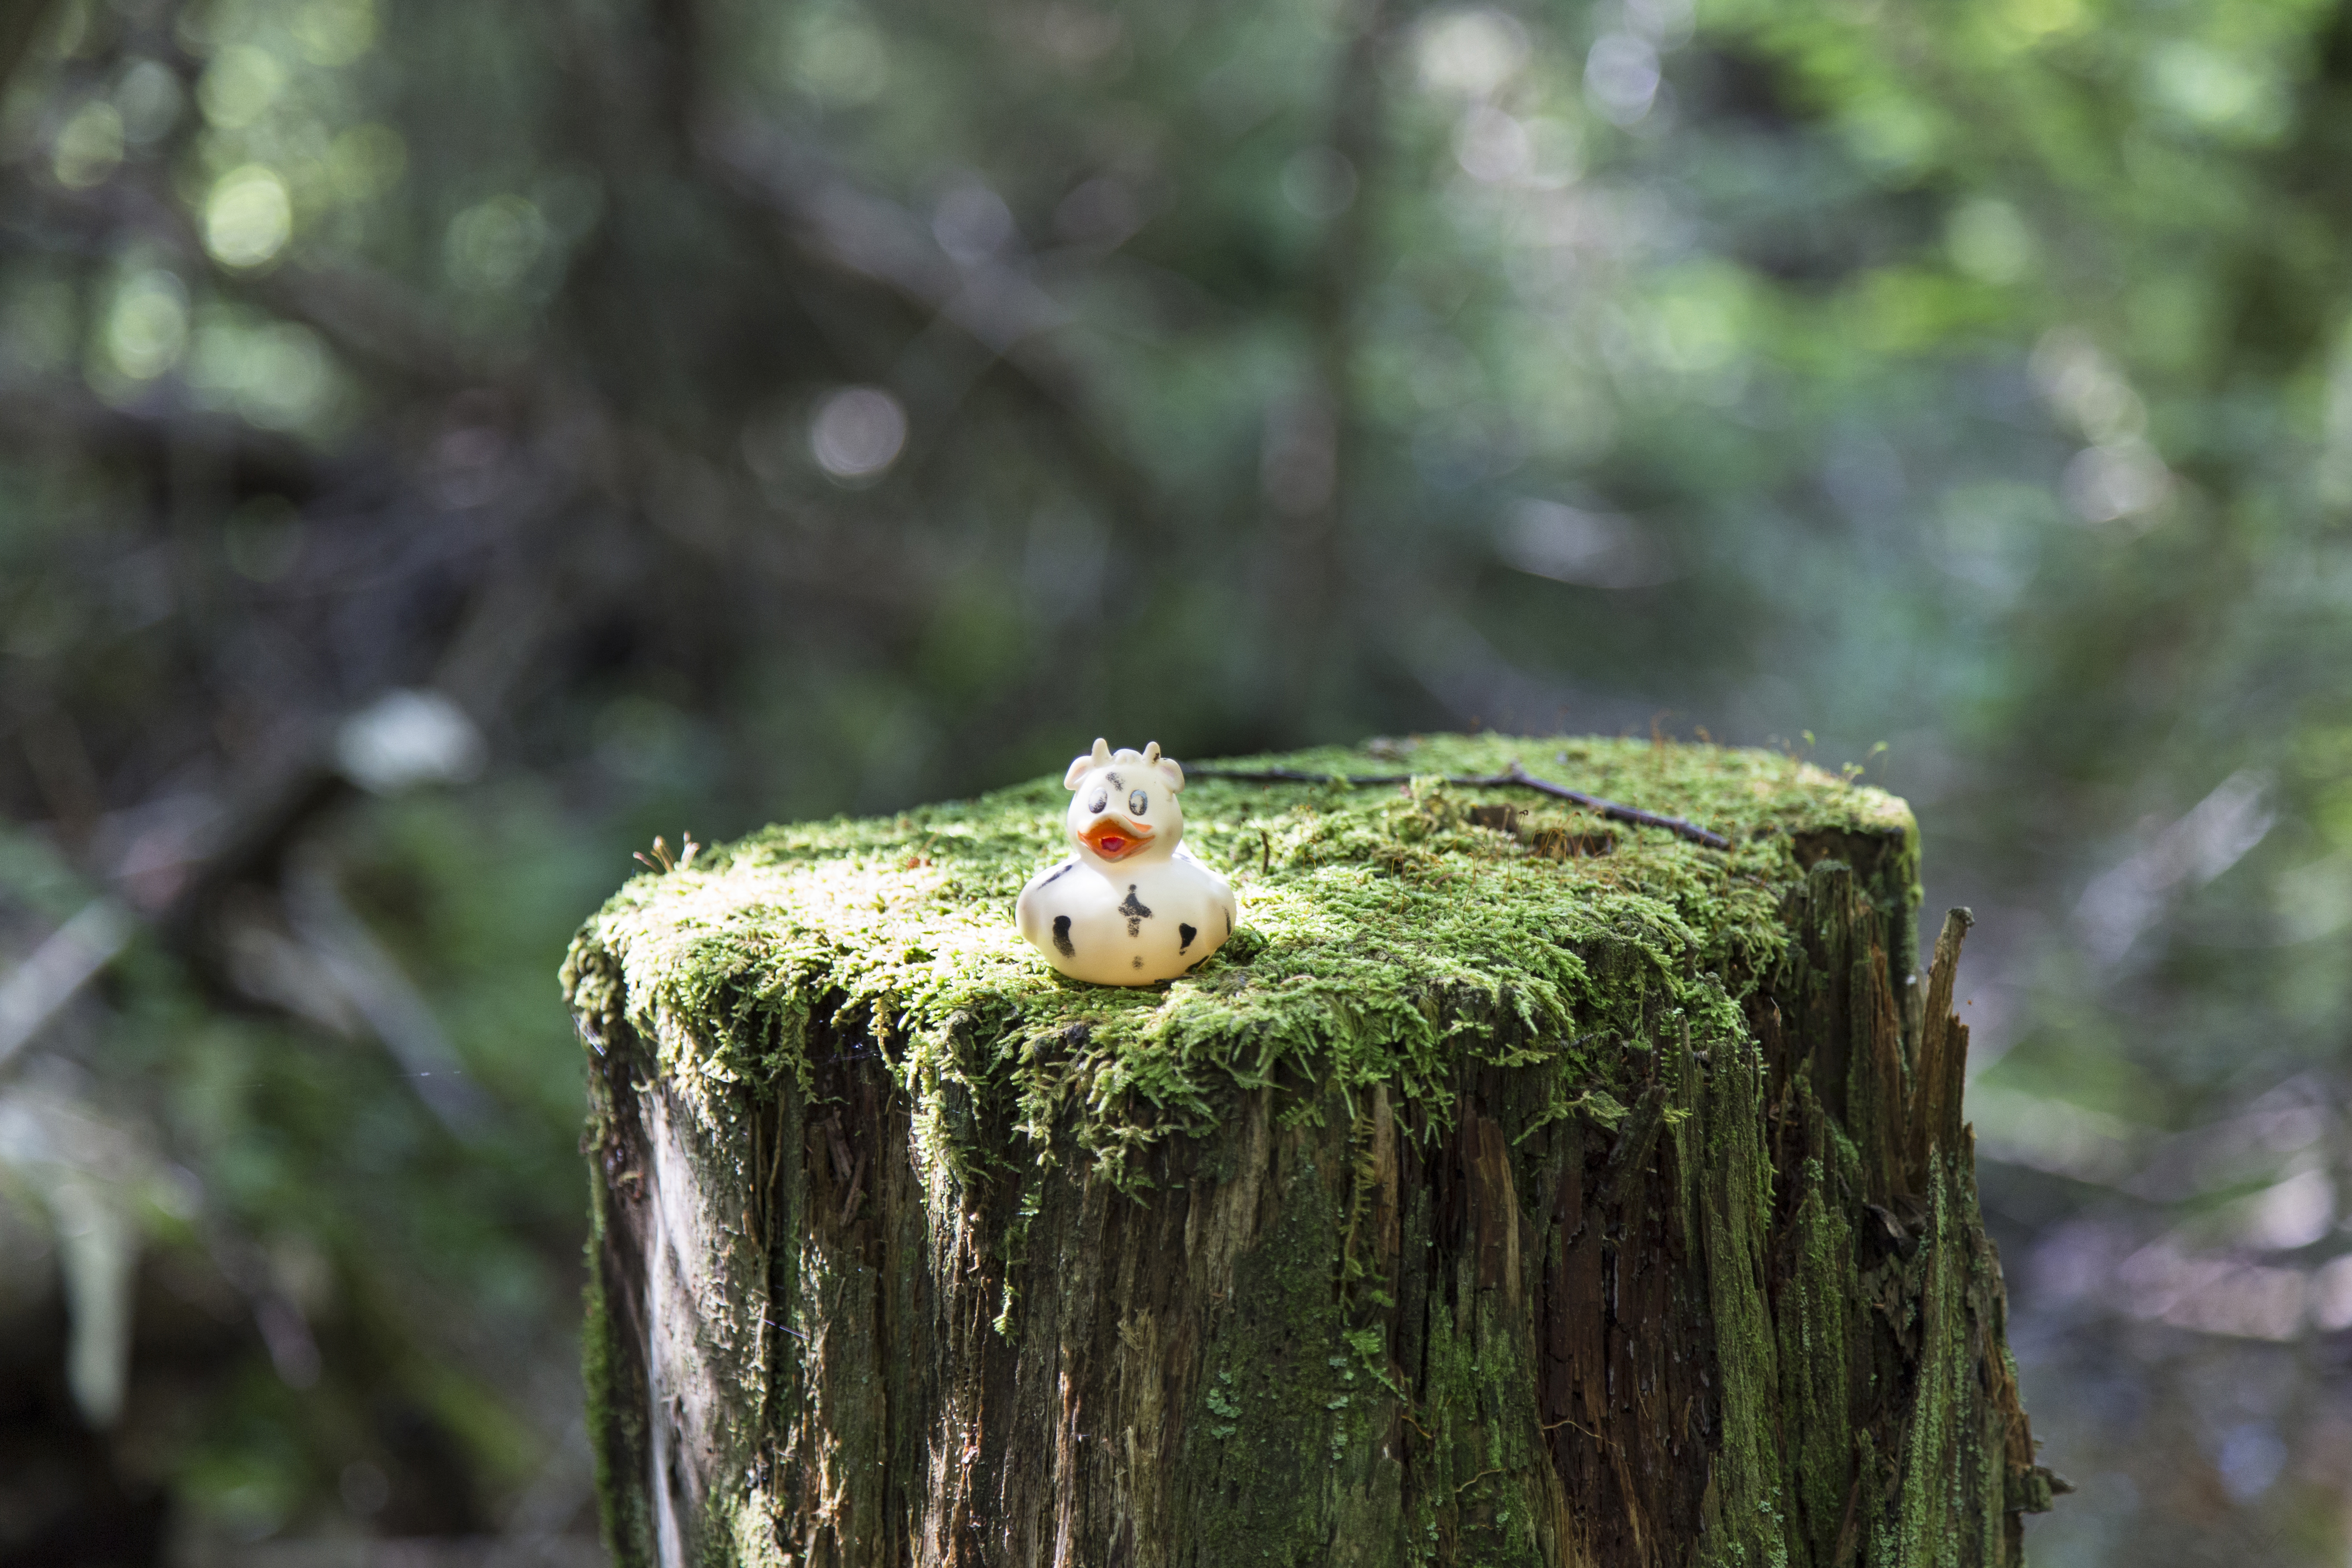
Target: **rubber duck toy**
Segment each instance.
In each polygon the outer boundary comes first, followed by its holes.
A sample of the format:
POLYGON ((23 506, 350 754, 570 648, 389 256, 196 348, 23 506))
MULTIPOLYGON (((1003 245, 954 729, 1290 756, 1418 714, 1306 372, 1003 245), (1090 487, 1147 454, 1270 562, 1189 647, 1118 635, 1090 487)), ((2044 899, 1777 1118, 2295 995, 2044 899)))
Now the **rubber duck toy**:
POLYGON ((1091 752, 1072 761, 1064 784, 1075 795, 1065 821, 1076 853, 1032 879, 1020 893, 1015 913, 1020 931, 1059 972, 1078 980, 1105 984, 1144 985, 1177 977, 1208 959, 1231 934, 1237 907, 1230 884, 1180 845, 1184 822, 1177 796, 1185 783, 1181 767, 1152 742, 1141 752, 1122 749, 1115 752, 1098 737, 1091 752))

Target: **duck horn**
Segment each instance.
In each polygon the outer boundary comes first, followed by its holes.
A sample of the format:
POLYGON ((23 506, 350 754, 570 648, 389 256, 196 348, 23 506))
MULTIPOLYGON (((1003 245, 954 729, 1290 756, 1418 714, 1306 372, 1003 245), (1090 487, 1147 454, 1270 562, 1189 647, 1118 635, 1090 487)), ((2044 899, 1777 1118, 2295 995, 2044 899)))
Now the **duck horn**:
POLYGON ((1088 773, 1111 763, 1112 757, 1105 740, 1097 738, 1090 753, 1082 754, 1073 760, 1066 773, 1065 788, 1075 792, 1088 773))

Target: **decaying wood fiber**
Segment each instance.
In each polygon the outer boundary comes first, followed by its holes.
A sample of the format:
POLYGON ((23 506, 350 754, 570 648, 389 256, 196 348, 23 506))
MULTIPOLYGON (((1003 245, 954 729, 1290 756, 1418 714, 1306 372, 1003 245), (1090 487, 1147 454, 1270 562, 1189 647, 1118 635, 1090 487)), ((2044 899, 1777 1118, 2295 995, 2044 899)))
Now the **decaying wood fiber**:
MULTIPOLYGON (((1909 984, 1914 858, 1904 831, 1791 833, 1780 959, 1716 1012, 1649 1004, 1617 1089, 1562 1112, 1556 1063, 1513 1064, 1510 1016, 1440 1096, 1318 1079, 1298 1067, 1223 1095, 1213 1127, 1140 1143, 1115 1183, 1097 1163, 1016 1157, 1014 1100, 980 1075, 927 1112, 864 1016, 814 1009, 802 1070, 761 1080, 665 1070, 658 1021, 591 994, 594 962, 575 953, 573 996, 593 1043, 594 1248, 588 1366, 607 1529, 620 1563, 1218 1565, 1401 1563, 1992 1568, 2019 1563, 2019 1513, 2049 1506, 2004 1343, 2001 1272, 1980 1226, 1958 1097, 1967 1032, 1950 1012, 1962 918, 1948 924, 1924 987, 1909 984), (957 1148, 1002 1157, 940 1159, 923 1122, 943 1115, 957 1148)), ((1639 994, 1650 984, 1634 954, 1593 951, 1594 974, 1639 994)))

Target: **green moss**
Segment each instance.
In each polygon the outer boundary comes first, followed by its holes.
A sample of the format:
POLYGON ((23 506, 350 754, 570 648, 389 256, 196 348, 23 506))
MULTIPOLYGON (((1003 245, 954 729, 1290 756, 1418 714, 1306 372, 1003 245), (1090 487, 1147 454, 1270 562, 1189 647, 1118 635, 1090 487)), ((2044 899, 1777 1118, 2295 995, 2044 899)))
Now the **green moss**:
POLYGON ((1178 1486, 1195 1499, 1193 1555, 1202 1563, 1247 1562, 1283 1564, 1322 1562, 1328 1543, 1317 1536, 1318 1511, 1298 1505, 1334 1483, 1343 1455, 1362 1448, 1345 1440, 1351 1428, 1365 1423, 1377 1393, 1352 1367, 1342 1306, 1333 1283, 1339 1261, 1345 1172, 1318 1164, 1308 1139, 1277 1133, 1274 1183, 1282 1194, 1274 1226, 1236 1260, 1230 1312, 1221 1314, 1202 1348, 1199 1408, 1189 1429, 1178 1486))
POLYGON ((1423 1399, 1418 1416, 1439 1468, 1438 1484, 1419 1494, 1419 1518, 1408 1521, 1433 1548, 1423 1560, 1533 1568, 1548 1560, 1539 1544, 1529 1481, 1549 1470, 1549 1464, 1523 1413, 1535 1407, 1531 1344, 1521 1323, 1511 1321, 1495 1291, 1465 1289, 1432 1300, 1428 1318, 1423 1399))
POLYGON ((1902 803, 1774 752, 1622 742, 1441 737, 1416 743, 1402 762, 1336 747, 1240 763, 1357 773, 1412 770, 1407 788, 1195 782, 1185 793, 1187 844, 1234 880, 1243 922, 1224 950, 1192 976, 1135 991, 1060 979, 1014 930, 1011 906, 1025 879, 1060 855, 1066 795, 1055 778, 896 816, 773 827, 718 850, 691 870, 635 879, 580 931, 564 968, 568 994, 592 1041, 632 1026, 675 1082, 769 1086, 805 1070, 814 1030, 827 1026, 876 1043, 911 1095, 926 1151, 959 1180, 1003 1164, 1083 1155, 1130 1190, 1143 1182, 1137 1152, 1172 1131, 1205 1129, 1231 1090, 1310 1079, 1352 1092, 1381 1082, 1446 1125, 1453 1081, 1465 1060, 1557 1067, 1556 1115, 1616 1107, 1661 1013, 1730 1014, 1782 951, 1781 898, 1801 877, 1793 845, 1800 835, 1899 836, 1909 852, 1914 829, 1902 803), (1537 829, 1600 825, 1522 789, 1458 790, 1429 775, 1496 773, 1515 757, 1540 775, 1629 804, 1682 815, 1732 838, 1728 852, 1696 846, 1663 830, 1609 825, 1614 853, 1559 862, 1528 847, 1537 829), (1467 807, 1508 801, 1524 814, 1518 837, 1470 824, 1467 807), (983 1133, 982 1106, 1002 1106, 1010 1137, 983 1133))
POLYGON ((1998 1568, 2004 1559, 2001 1514, 2007 1491, 1996 1411, 1979 1394, 1979 1348, 1990 1325, 1979 1320, 1969 1300, 1973 1284, 1981 1295, 1991 1281, 1972 1277, 1993 1267, 1976 1227, 1974 1201, 1965 1172, 1939 1152, 1930 1159, 1931 1201, 1919 1292, 1921 1357, 1903 1466, 1902 1488, 1889 1538, 1873 1560, 1897 1568, 1998 1568))
MULTIPOLYGON (((1847 1332, 1848 1300, 1854 1277, 1853 1234, 1843 1204, 1833 1195, 1821 1158, 1808 1158, 1802 1167, 1792 1235, 1794 1265, 1779 1315, 1782 1409, 1789 1423, 1790 1488, 1801 1510, 1801 1533, 1815 1563, 1830 1563, 1854 1471, 1851 1433, 1850 1349, 1847 1332)), ((1808 1091, 1802 1095, 1807 1121, 1818 1129, 1821 1116, 1808 1091)))
MULTIPOLYGON (((1770 1167, 1763 1148, 1762 1063, 1754 1045, 1737 1027, 1709 1038, 1704 1125, 1716 1145, 1701 1160, 1679 1159, 1678 1170, 1707 1172, 1708 1179, 1701 1194, 1709 1294, 1722 1392, 1723 1432, 1715 1474, 1723 1535, 1708 1561, 1741 1568, 1784 1568, 1788 1561, 1780 1434, 1774 1420, 1780 1375, 1776 1335, 1765 1299, 1764 1248, 1771 1206, 1770 1167)), ((1688 1122, 1675 1134, 1679 1142, 1692 1136, 1688 1122)))
POLYGON ((587 1279, 583 1292, 583 1365, 587 1427, 590 1434, 601 1536, 610 1560, 624 1568, 652 1562, 651 1533, 641 1490, 617 1484, 614 1446, 627 1452, 640 1451, 643 1440, 634 1401, 615 1383, 624 1374, 615 1363, 613 1331, 598 1255, 604 1246, 608 1217, 605 1181, 591 1169, 591 1233, 585 1245, 587 1279))

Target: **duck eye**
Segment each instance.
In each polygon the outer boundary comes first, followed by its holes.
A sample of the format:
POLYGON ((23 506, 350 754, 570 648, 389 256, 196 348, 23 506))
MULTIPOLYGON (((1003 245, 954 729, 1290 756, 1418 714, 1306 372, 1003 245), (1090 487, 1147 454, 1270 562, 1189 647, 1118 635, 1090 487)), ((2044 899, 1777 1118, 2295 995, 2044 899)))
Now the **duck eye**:
POLYGON ((1129 795, 1128 804, 1130 816, 1142 816, 1147 813, 1149 803, 1149 796, 1146 791, 1138 788, 1129 795))
POLYGON ((1108 797, 1105 792, 1097 791, 1089 803, 1087 809, 1092 814, 1100 814, 1105 810, 1108 803, 1108 797))

